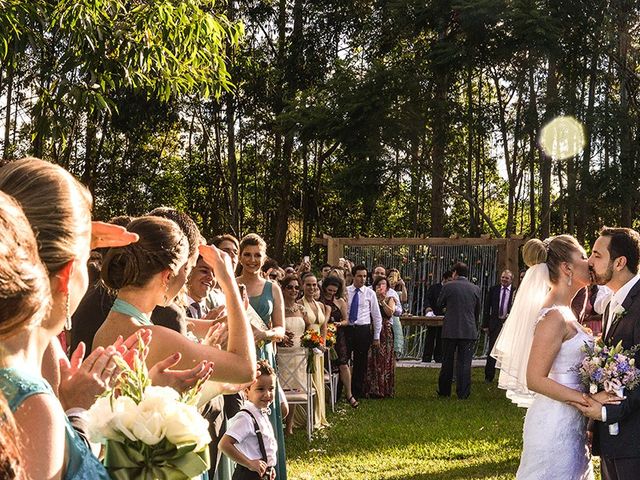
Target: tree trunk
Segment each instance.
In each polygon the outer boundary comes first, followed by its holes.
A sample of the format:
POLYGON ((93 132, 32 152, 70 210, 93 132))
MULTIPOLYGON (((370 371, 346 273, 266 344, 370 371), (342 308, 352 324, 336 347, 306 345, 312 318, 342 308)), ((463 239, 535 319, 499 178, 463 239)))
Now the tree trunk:
MULTIPOLYGON (((468 131, 467 152, 467 165, 465 178, 466 182, 466 186, 469 197, 474 199, 477 204, 477 199, 474 194, 473 185, 473 163, 474 141, 474 132, 475 128, 473 118, 473 69, 469 65, 467 73, 467 127, 468 131)), ((476 220, 476 215, 474 207, 474 202, 468 202, 470 223, 469 226, 471 236, 475 237, 479 235, 476 220)))
MULTIPOLYGON (((590 171, 590 166, 592 151, 592 127, 594 119, 595 94, 597 75, 598 56, 595 52, 591 60, 589 77, 587 106, 585 116, 585 131, 586 141, 585 148, 583 152, 580 170, 580 190, 578 196, 580 198, 588 198, 589 194, 593 192, 590 171)), ((581 207, 577 209, 576 216, 576 220, 577 238, 582 244, 585 240, 588 220, 591 218, 591 213, 592 209, 591 202, 581 202, 581 207)))
POLYGON ((449 84, 449 73, 441 71, 436 74, 435 85, 433 127, 432 167, 431 178, 432 182, 431 197, 431 236, 436 237, 440 237, 444 235, 444 193, 445 159, 447 139, 448 122, 447 118, 448 114, 447 95, 449 84))
MULTIPOLYGON (((236 155, 235 122, 235 112, 236 108, 234 95, 231 93, 226 93, 226 116, 227 138, 227 163, 229 172, 230 194, 231 205, 230 206, 231 213, 230 226, 232 232, 237 236, 240 231, 239 208, 238 164, 236 155)), ((227 17, 230 21, 234 21, 236 16, 236 6, 234 0, 228 0, 227 17)), ((233 62, 234 55, 232 51, 229 54, 229 61, 233 62)))
MULTIPOLYGON (((552 159, 540 151, 540 158, 541 194, 541 215, 540 234, 541 238, 546 238, 550 236, 551 192, 552 159)), ((557 60, 555 54, 549 53, 548 68, 546 84, 545 105, 545 124, 549 121, 556 115, 557 111, 558 97, 556 68, 557 70, 557 60)))
MULTIPOLYGON (((279 50, 282 56, 281 61, 284 68, 284 83, 286 87, 282 92, 281 108, 296 95, 299 87, 298 72, 302 50, 303 4, 302 0, 296 0, 293 7, 293 27, 290 40, 290 53, 286 59, 283 55, 285 51, 286 5, 286 0, 280 0, 279 15, 279 50)), ((278 196, 279 200, 277 208, 276 225, 274 237, 273 256, 278 260, 283 260, 284 251, 288 226, 291 197, 292 173, 292 158, 294 138, 293 124, 285 129, 280 170, 280 182, 278 196)))
POLYGON ((5 159, 9 159, 11 154, 11 148, 10 150, 11 114, 12 100, 14 81, 13 83, 14 75, 14 69, 13 58, 9 58, 7 64, 7 82, 6 105, 6 113, 4 137, 3 158, 5 159))
POLYGON ((629 14, 623 6, 619 12, 617 25, 618 29, 618 74, 620 89, 620 103, 618 112, 619 132, 621 179, 625 180, 619 183, 621 204, 621 226, 632 227, 635 194, 636 176, 634 170, 632 152, 632 137, 629 104, 629 90, 628 55, 630 42, 629 27, 629 14))

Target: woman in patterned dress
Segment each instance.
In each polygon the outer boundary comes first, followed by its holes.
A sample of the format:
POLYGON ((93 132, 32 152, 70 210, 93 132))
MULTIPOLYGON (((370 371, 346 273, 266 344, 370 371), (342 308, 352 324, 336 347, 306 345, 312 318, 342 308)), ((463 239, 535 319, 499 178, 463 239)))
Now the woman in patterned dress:
POLYGON ((376 293, 382 317, 382 326, 380 336, 380 345, 377 349, 372 347, 369 352, 368 359, 367 376, 365 382, 365 396, 369 398, 382 398, 393 397, 395 393, 395 365, 396 361, 394 349, 394 341, 391 317, 395 309, 395 302, 393 298, 386 296, 389 286, 388 280, 384 277, 380 277, 374 281, 372 288, 376 293))

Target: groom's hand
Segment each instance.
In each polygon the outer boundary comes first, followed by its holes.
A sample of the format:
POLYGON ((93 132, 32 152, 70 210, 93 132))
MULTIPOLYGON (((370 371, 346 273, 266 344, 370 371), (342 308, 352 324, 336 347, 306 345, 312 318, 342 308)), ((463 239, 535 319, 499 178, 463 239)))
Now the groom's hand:
POLYGON ((602 404, 591 398, 589 395, 583 394, 583 402, 581 403, 571 401, 567 403, 578 409, 583 415, 587 417, 598 421, 602 420, 602 404))

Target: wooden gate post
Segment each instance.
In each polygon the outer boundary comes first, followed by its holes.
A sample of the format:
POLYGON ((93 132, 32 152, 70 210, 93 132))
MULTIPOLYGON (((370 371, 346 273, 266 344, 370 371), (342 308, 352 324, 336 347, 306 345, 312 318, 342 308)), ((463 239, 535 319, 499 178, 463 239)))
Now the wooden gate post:
POLYGON ((516 283, 519 283, 519 250, 521 246, 525 243, 521 236, 512 236, 507 239, 506 248, 506 268, 512 271, 516 283))
POLYGON ((343 255, 343 246, 341 242, 337 239, 332 237, 327 237, 327 263, 333 266, 337 266, 339 262, 339 258, 343 255))

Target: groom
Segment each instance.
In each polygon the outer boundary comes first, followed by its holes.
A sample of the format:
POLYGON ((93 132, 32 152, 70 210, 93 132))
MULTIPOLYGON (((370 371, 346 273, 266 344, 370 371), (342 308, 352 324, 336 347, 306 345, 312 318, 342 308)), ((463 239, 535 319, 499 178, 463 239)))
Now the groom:
MULTIPOLYGON (((606 344, 616 346, 621 340, 624 349, 628 349, 640 343, 640 284, 638 272, 638 265, 640 261, 640 235, 632 229, 604 227, 594 245, 589 261, 592 280, 599 285, 606 285, 614 292, 603 314, 603 338, 606 344)), ((592 453, 601 456, 602 480, 628 480, 640 478, 640 387, 624 393, 627 399, 616 405, 602 405, 585 395, 589 407, 577 407, 587 416, 594 419, 592 453), (615 436, 610 435, 608 425, 619 423, 619 433, 615 436)), ((640 365, 640 351, 635 357, 636 365, 640 365)))

